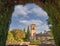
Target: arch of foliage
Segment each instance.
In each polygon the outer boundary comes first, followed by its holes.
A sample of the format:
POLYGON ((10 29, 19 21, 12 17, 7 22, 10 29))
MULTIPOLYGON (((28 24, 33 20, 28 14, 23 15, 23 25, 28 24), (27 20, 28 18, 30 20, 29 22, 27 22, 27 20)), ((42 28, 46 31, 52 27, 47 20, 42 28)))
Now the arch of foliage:
POLYGON ((54 36, 54 37, 56 45, 57 46, 59 46, 60 44, 60 36, 59 38, 60 34, 60 0, 0 0, 0 46, 5 46, 6 41, 9 28, 9 26, 11 22, 11 16, 13 15, 11 15, 14 9, 13 10, 14 6, 15 5, 19 4, 23 4, 23 5, 27 3, 34 3, 42 7, 48 14, 49 18, 48 23, 53 25, 52 26, 51 28, 54 36))

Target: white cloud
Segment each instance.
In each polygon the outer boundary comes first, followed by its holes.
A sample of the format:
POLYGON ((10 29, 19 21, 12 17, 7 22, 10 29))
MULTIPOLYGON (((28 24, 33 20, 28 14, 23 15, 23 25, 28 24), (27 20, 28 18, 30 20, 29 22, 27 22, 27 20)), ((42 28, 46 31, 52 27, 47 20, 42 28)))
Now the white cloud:
POLYGON ((37 16, 43 17, 47 17, 47 13, 40 7, 36 7, 30 10, 35 13, 36 15, 37 13, 37 16))
POLYGON ((36 27, 37 32, 43 32, 44 30, 49 31, 50 30, 47 24, 43 24, 45 25, 40 25, 36 27))
POLYGON ((41 25, 43 22, 41 20, 21 20, 18 22, 28 25, 32 24, 41 25))
POLYGON ((48 25, 45 24, 41 26, 40 29, 43 30, 49 31, 49 29, 48 25))
POLYGON ((48 17, 46 12, 40 7, 35 4, 36 5, 32 5, 31 4, 32 8, 30 7, 29 9, 29 5, 25 6, 21 5, 16 5, 14 9, 14 11, 12 15, 16 17, 23 15, 23 16, 28 17, 28 14, 31 13, 37 14, 37 16, 42 17, 48 17), (34 8, 34 6, 35 6, 35 7, 34 8))
POLYGON ((17 17, 17 16, 21 15, 26 16, 29 12, 27 8, 22 5, 16 5, 14 9, 14 11, 12 15, 17 17))

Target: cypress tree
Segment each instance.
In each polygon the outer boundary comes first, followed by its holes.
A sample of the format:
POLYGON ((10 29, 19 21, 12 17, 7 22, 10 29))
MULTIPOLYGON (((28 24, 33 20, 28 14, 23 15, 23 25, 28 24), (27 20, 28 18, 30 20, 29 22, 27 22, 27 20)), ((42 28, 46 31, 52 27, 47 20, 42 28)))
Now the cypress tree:
POLYGON ((26 32, 26 31, 25 27, 23 31, 26 32))
POLYGON ((28 26, 26 34, 26 39, 29 40, 30 38, 30 31, 29 26, 28 26))

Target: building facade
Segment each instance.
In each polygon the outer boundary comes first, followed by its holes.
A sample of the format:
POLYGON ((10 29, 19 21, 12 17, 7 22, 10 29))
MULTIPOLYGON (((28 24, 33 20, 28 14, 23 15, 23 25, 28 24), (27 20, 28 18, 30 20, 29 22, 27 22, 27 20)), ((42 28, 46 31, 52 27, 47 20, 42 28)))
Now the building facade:
POLYGON ((30 27, 30 39, 32 39, 32 40, 36 39, 36 25, 35 24, 31 24, 30 27))

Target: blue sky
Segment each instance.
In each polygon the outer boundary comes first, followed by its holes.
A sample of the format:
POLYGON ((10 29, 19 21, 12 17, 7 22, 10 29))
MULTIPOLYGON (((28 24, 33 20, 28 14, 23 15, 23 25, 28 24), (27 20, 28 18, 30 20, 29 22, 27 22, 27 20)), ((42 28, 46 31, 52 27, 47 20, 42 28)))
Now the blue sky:
POLYGON ((47 21, 46 20, 48 19, 48 15, 47 14, 42 8, 37 5, 33 3, 32 4, 18 5, 16 5, 12 14, 12 20, 11 18, 12 21, 10 25, 10 30, 15 29, 22 29, 22 31, 25 27, 27 30, 28 25, 35 24, 36 24, 36 31, 37 33, 42 32, 45 30, 47 30, 48 32, 49 28, 47 24, 47 21))

